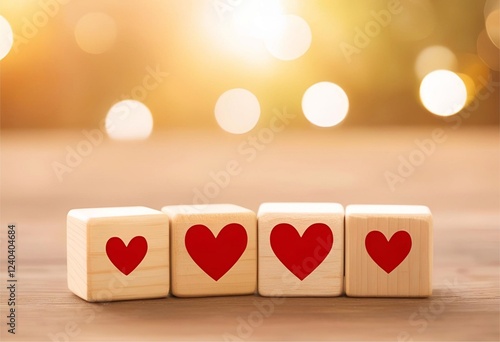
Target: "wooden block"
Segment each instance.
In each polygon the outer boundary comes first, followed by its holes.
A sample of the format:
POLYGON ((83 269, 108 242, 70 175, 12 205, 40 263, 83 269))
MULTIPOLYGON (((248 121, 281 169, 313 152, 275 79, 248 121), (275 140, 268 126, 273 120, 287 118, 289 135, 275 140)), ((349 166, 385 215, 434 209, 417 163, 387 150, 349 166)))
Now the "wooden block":
POLYGON ((169 289, 169 231, 167 215, 159 211, 144 207, 115 207, 110 208, 75 209, 68 212, 67 218, 67 260, 68 286, 71 291, 80 297, 88 301, 95 302, 164 297, 168 295, 169 289))
POLYGON ((258 286, 259 294, 265 296, 340 296, 343 292, 344 270, 344 210, 342 205, 334 203, 265 203, 260 206, 258 213, 258 233, 259 255, 258 274, 259 282, 258 286))
POLYGON ((257 275, 256 216, 253 211, 232 204, 209 204, 211 205, 193 206, 186 205, 178 206, 166 206, 161 209, 170 217, 172 294, 179 297, 187 297, 252 294, 256 291, 257 275))
POLYGON ((349 205, 346 209, 346 295, 357 297, 426 297, 432 295, 432 216, 430 210, 424 206, 368 205, 349 205))

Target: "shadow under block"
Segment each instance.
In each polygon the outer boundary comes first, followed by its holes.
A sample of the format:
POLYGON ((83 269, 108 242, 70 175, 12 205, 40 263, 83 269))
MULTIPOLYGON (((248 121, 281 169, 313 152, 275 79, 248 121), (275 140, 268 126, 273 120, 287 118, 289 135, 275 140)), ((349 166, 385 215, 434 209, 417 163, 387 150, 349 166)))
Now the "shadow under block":
POLYGON ((433 239, 432 216, 430 210, 424 206, 368 205, 349 205, 346 209, 346 295, 356 297, 429 297, 432 293, 432 259, 433 239))
POLYGON ((67 217, 67 260, 68 286, 71 291, 83 299, 93 302, 167 297, 169 290, 169 231, 167 215, 159 211, 144 207, 116 207, 114 208, 76 209, 69 211, 67 217))
POLYGON ((342 205, 334 203, 265 203, 260 206, 258 213, 259 279, 258 291, 261 296, 338 296, 343 293, 344 271, 344 210, 342 205))
POLYGON ((190 297, 252 294, 256 291, 257 277, 256 217, 253 211, 232 204, 211 204, 196 206, 184 205, 163 207, 162 211, 170 217, 172 294, 179 297, 190 297))

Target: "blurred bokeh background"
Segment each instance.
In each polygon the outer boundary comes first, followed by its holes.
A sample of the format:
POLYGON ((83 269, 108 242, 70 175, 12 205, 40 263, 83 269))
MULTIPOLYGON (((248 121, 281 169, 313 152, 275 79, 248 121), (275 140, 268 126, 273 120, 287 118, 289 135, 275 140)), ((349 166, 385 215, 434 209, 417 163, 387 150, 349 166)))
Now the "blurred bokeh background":
POLYGON ((242 133, 269 122, 274 109, 286 107, 289 112, 306 114, 294 119, 289 127, 333 126, 342 121, 342 126, 377 125, 432 125, 442 122, 444 116, 460 113, 473 106, 473 115, 467 116, 466 125, 499 125, 499 40, 500 2, 496 0, 481 1, 459 0, 375 0, 371 1, 291 0, 172 0, 156 1, 2 0, 0 4, 1 130, 41 128, 98 128, 117 101, 128 99, 140 101, 145 107, 135 103, 126 103, 130 128, 145 126, 142 138, 151 130, 204 127, 242 133), (434 75, 424 82, 426 76, 438 69, 449 72, 434 75), (309 96, 305 96, 307 89, 320 82, 330 82, 311 88, 309 96))
MULTIPOLYGON (((157 209, 174 204, 234 203, 256 211, 262 202, 337 202, 343 204, 423 204, 432 209, 434 225, 434 286, 436 295, 429 299, 361 302, 342 297, 339 301, 300 299, 286 301, 249 339, 271 341, 287 338, 310 340, 463 340, 499 340, 498 311, 500 223, 500 165, 499 94, 500 0, 0 0, 0 227, 17 224, 21 281, 18 341, 70 340, 68 328, 81 331, 73 340, 219 340, 238 329, 236 319, 258 312, 249 301, 221 297, 218 302, 193 300, 189 306, 169 300, 109 305, 89 320, 88 304, 73 297, 66 286, 66 215, 70 209, 142 205, 157 209)), ((7 275, 7 262, 0 263, 0 275, 7 275)), ((8 300, 0 292, 0 312, 8 300)), ((7 241, 7 229, 0 243, 7 241)))

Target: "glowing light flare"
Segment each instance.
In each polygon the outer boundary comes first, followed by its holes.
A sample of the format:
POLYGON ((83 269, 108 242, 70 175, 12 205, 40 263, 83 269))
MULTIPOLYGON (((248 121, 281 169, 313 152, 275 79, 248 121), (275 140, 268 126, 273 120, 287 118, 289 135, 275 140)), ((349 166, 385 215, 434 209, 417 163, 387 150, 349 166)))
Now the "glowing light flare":
POLYGON ((457 74, 462 80, 463 81, 466 88, 467 95, 466 102, 464 106, 465 107, 469 105, 474 99, 476 95, 477 91, 474 80, 468 75, 463 73, 457 73, 457 74))
POLYGON ((153 128, 153 119, 150 110, 142 103, 138 101, 127 99, 119 102, 112 106, 106 115, 105 125, 108 136, 113 139, 120 140, 143 140, 149 137, 153 128))
POLYGON ((254 128, 258 121, 261 113, 259 101, 255 95, 246 89, 236 88, 224 92, 218 99, 214 109, 216 121, 222 129, 230 133, 237 134, 242 134, 247 132, 254 128))
POLYGON ((280 34, 266 36, 265 43, 266 47, 270 53, 272 55, 276 58, 287 61, 296 59, 298 58, 307 52, 311 44, 312 39, 312 35, 310 27, 304 19, 295 15, 283 15, 283 27, 280 34))
POLYGON ((84 51, 91 54, 100 54, 105 52, 111 48, 115 43, 117 32, 116 24, 113 18, 106 14, 98 12, 85 14, 77 23, 74 32, 76 41, 79 47, 84 51))
POLYGON ((247 1, 242 3, 235 7, 232 22, 233 27, 239 35, 251 37, 258 39, 264 39, 270 36, 280 36, 284 26, 283 9, 279 0, 261 0, 259 1, 247 1))
POLYGON ((474 95, 485 86, 489 77, 490 71, 488 67, 481 59, 477 54, 467 53, 462 53, 457 56, 458 60, 458 70, 460 73, 458 74, 464 81, 467 87, 468 96, 474 95), (461 75, 464 74, 474 81, 474 87, 475 93, 471 95, 470 90, 471 88, 467 85, 467 81, 461 75))
POLYGON ((447 70, 435 70, 425 76, 420 85, 420 96, 422 103, 427 110, 434 114, 441 116, 449 116, 457 113, 465 106, 467 99, 467 89, 465 83, 458 75, 451 71, 447 70))
POLYGON ((274 57, 281 60, 293 60, 303 55, 309 48, 311 44, 312 36, 310 27, 304 19, 296 15, 288 15, 283 13, 283 9, 279 0, 262 0, 258 1, 247 1, 240 3, 234 7, 232 17, 232 31, 242 38, 253 38, 263 43, 270 54, 274 57))
POLYGON ((421 81, 426 75, 432 71, 441 69, 450 70, 456 70, 458 62, 457 58, 453 52, 445 46, 436 45, 434 46, 430 46, 421 51, 418 56, 415 63, 415 70, 416 74, 421 81))
POLYGON ((13 45, 13 32, 11 27, 8 21, 2 16, 0 16, 0 60, 1 60, 8 54, 11 49, 13 45))
POLYGON ((348 112, 349 106, 349 101, 347 95, 343 89, 336 84, 329 82, 320 82, 313 85, 306 90, 302 99, 302 107, 304 114, 308 121, 317 126, 322 127, 331 127, 336 125, 343 121, 348 112))

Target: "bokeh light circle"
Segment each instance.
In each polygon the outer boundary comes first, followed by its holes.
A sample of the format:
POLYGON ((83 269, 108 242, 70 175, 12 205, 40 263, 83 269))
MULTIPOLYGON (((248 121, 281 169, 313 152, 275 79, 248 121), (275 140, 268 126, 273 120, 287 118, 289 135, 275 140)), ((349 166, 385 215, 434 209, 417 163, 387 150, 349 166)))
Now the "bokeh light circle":
POLYGON ((311 29, 306 21, 302 18, 296 15, 281 15, 281 28, 277 34, 272 34, 265 38, 265 46, 271 55, 278 59, 287 61, 296 59, 305 54, 311 45, 312 37, 311 29))
POLYGON ((242 1, 234 10, 232 17, 233 30, 237 33, 242 36, 252 37, 258 39, 264 39, 271 35, 279 34, 282 29, 283 23, 283 9, 280 0, 254 0, 250 1, 242 1))
POLYGON ((441 116, 449 116, 457 113, 465 106, 467 99, 467 89, 465 83, 458 75, 451 71, 447 70, 435 70, 425 76, 420 85, 420 96, 422 103, 427 110, 434 114, 441 116))
POLYGON ((336 84, 329 82, 320 82, 313 85, 306 90, 302 99, 302 107, 305 117, 313 124, 320 127, 331 127, 336 125, 343 121, 347 114, 349 109, 349 101, 347 95, 343 89, 336 84))
POLYGON ((113 18, 104 13, 96 12, 85 14, 78 22, 74 32, 76 41, 79 47, 84 51, 91 54, 100 54, 105 52, 111 48, 115 43, 117 32, 116 24, 113 18))
POLYGON ((474 80, 468 74, 462 73, 457 73, 457 74, 462 80, 463 81, 466 88, 467 96, 466 102, 464 106, 465 107, 469 105, 474 99, 476 97, 477 91, 474 80))
POLYGON ((487 17, 494 11, 498 9, 500 9, 500 0, 486 0, 484 7, 484 19, 486 22, 487 17))
POLYGON ((493 44, 498 48, 500 48, 500 9, 496 9, 488 15, 487 19, 486 17, 485 25, 487 33, 493 44))
POLYGON ((261 113, 259 101, 255 95, 246 89, 236 88, 224 92, 218 99, 214 109, 216 121, 222 129, 230 133, 237 134, 242 134, 247 132, 254 128, 258 121, 261 113))
POLYGON ((452 70, 456 69, 458 63, 457 58, 453 52, 448 48, 444 46, 436 45, 434 46, 430 46, 421 51, 418 56, 415 63, 415 71, 419 80, 423 79, 426 75, 432 71, 442 69, 448 70, 452 70))
POLYGON ((11 49, 13 45, 13 32, 11 27, 9 23, 4 17, 0 15, 0 60, 1 60, 8 54, 11 49))
POLYGON ((128 99, 119 102, 112 106, 106 115, 105 125, 108 136, 113 139, 120 140, 142 140, 149 137, 153 128, 153 118, 149 109, 142 103, 135 100, 128 99))
POLYGON ((477 54, 484 63, 486 65, 491 69, 496 71, 500 71, 500 50, 496 47, 491 39, 484 28, 479 34, 477 38, 476 45, 477 54))

